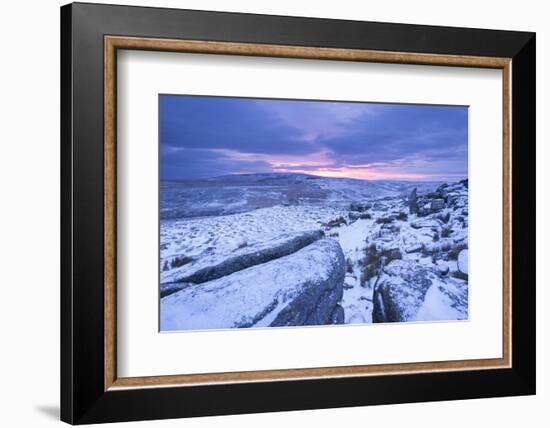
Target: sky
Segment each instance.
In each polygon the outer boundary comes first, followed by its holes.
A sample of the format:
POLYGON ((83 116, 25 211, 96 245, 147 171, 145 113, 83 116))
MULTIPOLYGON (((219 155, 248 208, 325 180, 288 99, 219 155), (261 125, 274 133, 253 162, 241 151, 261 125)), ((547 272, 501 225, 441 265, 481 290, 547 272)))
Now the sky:
POLYGON ((457 180, 467 176, 468 162, 468 107, 285 100, 167 95, 161 95, 159 101, 160 175, 162 180, 176 180, 197 179, 234 174, 277 172, 296 172, 328 177, 342 177, 375 180, 457 180))

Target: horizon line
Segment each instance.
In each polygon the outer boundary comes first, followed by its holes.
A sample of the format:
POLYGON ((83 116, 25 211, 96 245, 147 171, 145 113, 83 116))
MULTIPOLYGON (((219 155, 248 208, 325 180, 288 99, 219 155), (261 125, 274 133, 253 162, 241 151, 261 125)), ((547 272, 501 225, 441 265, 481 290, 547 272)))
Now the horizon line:
POLYGON ((370 182, 373 181, 418 182, 428 182, 451 181, 460 181, 469 178, 468 174, 461 174, 454 177, 446 176, 439 178, 435 177, 419 178, 361 178, 349 176, 338 176, 340 177, 312 174, 300 172, 259 172, 257 173, 237 173, 211 176, 199 178, 163 178, 159 177, 159 182, 172 182, 195 181, 207 180, 211 179, 227 177, 260 175, 297 175, 311 177, 314 179, 345 179, 370 182))

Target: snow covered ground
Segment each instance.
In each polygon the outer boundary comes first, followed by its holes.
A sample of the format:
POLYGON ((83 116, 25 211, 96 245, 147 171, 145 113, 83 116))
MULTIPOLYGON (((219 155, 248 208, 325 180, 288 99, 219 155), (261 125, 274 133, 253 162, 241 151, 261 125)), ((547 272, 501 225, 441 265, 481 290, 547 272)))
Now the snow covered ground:
POLYGON ((323 204, 347 202, 391 196, 399 196, 417 186, 419 191, 429 191, 441 183, 429 182, 413 183, 406 181, 369 181, 345 178, 327 178, 301 174, 263 173, 265 174, 246 174, 217 177, 206 179, 175 182, 160 182, 160 216, 161 220, 223 215, 247 212, 257 209, 284 205, 323 204))
POLYGON ((322 205, 278 206, 263 208, 244 213, 187 219, 161 221, 161 268, 166 262, 170 262, 175 256, 186 256, 198 260, 207 257, 211 258, 231 254, 238 249, 274 240, 280 236, 290 233, 317 229, 321 229, 323 225, 333 219, 347 214, 346 209, 322 205))
MULTIPOLYGON (((456 183, 437 183, 385 182, 311 177, 299 174, 258 174, 182 183, 165 183, 161 184, 160 285, 176 282, 185 273, 233 259, 240 254, 255 254, 303 232, 318 230, 339 243, 346 262, 343 295, 338 305, 343 309, 345 323, 391 322, 468 319, 468 303, 467 246, 468 242, 468 196, 467 181, 456 183)), ((174 317, 191 317, 194 312, 188 308, 194 302, 181 303, 189 291, 182 290, 161 300, 161 321, 164 313, 173 323, 174 317), (174 312, 174 301, 180 302, 181 313, 174 312)), ((223 284, 232 283, 231 287, 249 287, 252 280, 249 272, 238 276, 247 279, 247 284, 237 282, 231 273, 223 284)), ((246 266, 243 271, 260 272, 263 265, 246 266)), ((260 282, 269 281, 269 275, 255 275, 260 282)), ((205 289, 210 283, 189 285, 205 289)), ((214 320, 201 328, 207 328, 210 324, 223 327, 214 320)), ((264 319, 255 326, 267 325, 264 319)), ((202 327, 191 321, 195 329, 202 327)))

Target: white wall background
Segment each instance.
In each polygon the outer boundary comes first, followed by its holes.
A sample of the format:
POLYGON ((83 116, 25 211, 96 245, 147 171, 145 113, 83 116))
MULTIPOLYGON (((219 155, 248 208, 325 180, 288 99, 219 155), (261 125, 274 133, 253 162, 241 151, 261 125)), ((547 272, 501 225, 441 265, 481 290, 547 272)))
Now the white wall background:
MULTIPOLYGON (((1 50, 0 87, 0 190, 2 203, 0 211, 0 332, 0 419, 2 427, 40 427, 58 425, 59 385, 59 61, 59 0, 4 1, 0 14, 1 50)), ((534 397, 509 398, 280 413, 138 423, 142 426, 173 427, 232 427, 331 426, 354 425, 359 426, 464 427, 488 424, 502 428, 521 425, 542 426, 549 420, 545 405, 550 405, 550 384, 548 311, 544 314, 550 276, 544 268, 550 253, 546 244, 550 237, 548 221, 549 195, 544 185, 550 183, 550 159, 548 118, 550 114, 549 65, 550 39, 549 14, 544 2, 535 0, 511 1, 506 0, 482 2, 475 0, 448 3, 432 0, 396 0, 389 2, 267 0, 262 2, 242 0, 165 0, 119 1, 128 4, 349 19, 537 31, 537 122, 537 175, 538 319, 538 395, 534 397)), ((124 426, 139 426, 135 423, 124 426)))

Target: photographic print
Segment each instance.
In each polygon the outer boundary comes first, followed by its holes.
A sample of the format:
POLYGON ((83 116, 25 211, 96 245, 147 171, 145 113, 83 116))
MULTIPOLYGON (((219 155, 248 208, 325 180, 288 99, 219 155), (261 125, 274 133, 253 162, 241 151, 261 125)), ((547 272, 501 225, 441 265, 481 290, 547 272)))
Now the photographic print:
POLYGON ((433 321, 468 320, 468 107, 452 106, 177 95, 161 94, 159 98, 159 211, 160 331, 168 331, 433 321))

